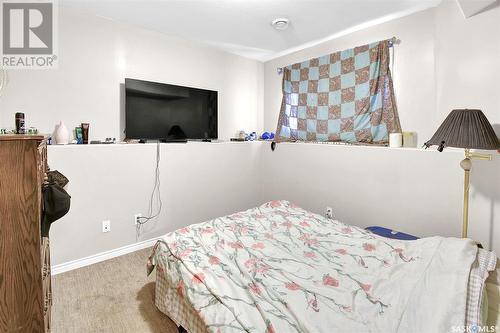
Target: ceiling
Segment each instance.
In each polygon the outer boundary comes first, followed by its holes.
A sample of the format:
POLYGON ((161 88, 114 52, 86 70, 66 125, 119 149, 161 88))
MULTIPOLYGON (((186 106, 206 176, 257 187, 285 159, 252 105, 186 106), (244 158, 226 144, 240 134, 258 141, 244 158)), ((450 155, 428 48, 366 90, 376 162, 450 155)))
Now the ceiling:
POLYGON ((215 46, 232 53, 259 60, 264 61, 301 49, 355 30, 410 14, 437 5, 441 0, 121 0, 60 0, 61 4, 95 15, 167 34, 201 42, 215 46), (281 31, 275 30, 269 22, 278 17, 286 17, 291 21, 287 30, 281 31))

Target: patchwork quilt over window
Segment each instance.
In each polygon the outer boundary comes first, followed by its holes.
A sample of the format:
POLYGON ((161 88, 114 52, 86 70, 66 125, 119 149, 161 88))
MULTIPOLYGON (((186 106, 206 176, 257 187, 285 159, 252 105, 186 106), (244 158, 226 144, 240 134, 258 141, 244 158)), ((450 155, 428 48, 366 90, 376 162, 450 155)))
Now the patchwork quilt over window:
POLYGON ((388 143, 389 132, 402 132, 396 106, 390 68, 389 40, 382 41, 334 53, 285 67, 283 71, 283 96, 277 131, 277 141, 341 141, 351 143, 368 143, 383 144, 388 143))

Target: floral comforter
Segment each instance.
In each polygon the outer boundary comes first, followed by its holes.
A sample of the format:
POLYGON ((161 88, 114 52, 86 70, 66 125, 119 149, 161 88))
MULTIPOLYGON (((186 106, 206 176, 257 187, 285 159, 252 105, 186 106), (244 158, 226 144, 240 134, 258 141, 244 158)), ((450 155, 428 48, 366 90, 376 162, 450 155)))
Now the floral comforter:
POLYGON ((199 314, 211 332, 325 332, 447 332, 464 325, 468 276, 477 251, 475 244, 469 240, 435 237, 411 241, 396 241, 376 236, 362 229, 331 220, 304 210, 286 201, 273 201, 256 208, 219 218, 172 232, 159 241, 154 251, 154 264, 177 289, 178 294, 189 302, 199 314))

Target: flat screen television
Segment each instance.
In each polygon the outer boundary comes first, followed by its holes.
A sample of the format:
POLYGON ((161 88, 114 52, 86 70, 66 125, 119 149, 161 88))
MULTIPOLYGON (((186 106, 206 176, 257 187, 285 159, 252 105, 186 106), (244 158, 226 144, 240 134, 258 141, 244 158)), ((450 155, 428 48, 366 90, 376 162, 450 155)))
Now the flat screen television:
POLYGON ((125 135, 127 139, 178 141, 208 139, 217 139, 218 131, 217 113, 218 92, 214 91, 147 81, 125 78, 125 135))

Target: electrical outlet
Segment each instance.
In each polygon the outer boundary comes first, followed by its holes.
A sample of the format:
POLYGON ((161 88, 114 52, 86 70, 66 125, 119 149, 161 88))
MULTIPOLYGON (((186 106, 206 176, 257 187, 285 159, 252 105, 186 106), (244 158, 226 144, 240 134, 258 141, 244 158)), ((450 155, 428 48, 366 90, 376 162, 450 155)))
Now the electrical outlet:
POLYGON ((326 207, 325 216, 326 218, 331 219, 333 218, 333 209, 330 207, 326 207))
POLYGON ((102 222, 102 232, 105 233, 110 232, 110 220, 106 220, 102 222))
POLYGON ((140 219, 142 216, 142 214, 140 213, 136 213, 138 214, 134 214, 134 223, 135 225, 139 224, 140 220, 140 219))

